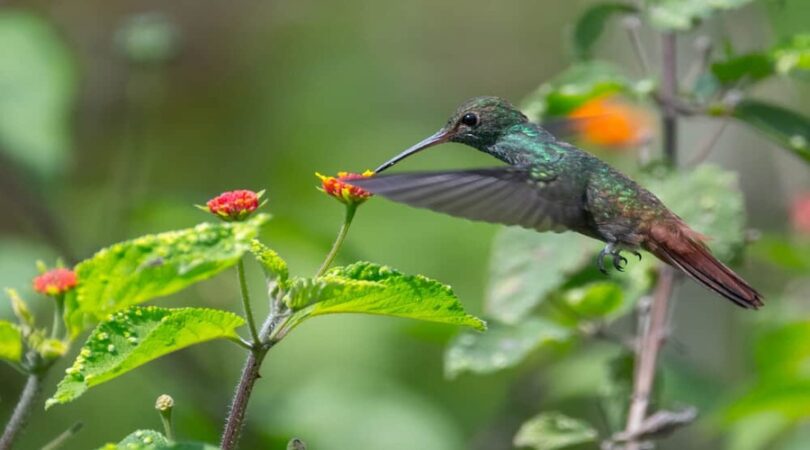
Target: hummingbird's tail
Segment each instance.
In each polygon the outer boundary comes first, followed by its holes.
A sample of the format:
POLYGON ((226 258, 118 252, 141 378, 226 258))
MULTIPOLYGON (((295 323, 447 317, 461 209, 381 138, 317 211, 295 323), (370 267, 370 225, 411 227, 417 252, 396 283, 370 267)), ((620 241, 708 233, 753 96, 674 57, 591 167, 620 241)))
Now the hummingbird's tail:
POLYGON ((729 268, 714 257, 705 243, 705 237, 690 228, 678 218, 673 218, 660 221, 651 226, 647 240, 643 244, 644 248, 652 253, 665 262, 679 269, 691 278, 724 297, 744 308, 755 309, 763 306, 762 296, 744 280, 729 268))

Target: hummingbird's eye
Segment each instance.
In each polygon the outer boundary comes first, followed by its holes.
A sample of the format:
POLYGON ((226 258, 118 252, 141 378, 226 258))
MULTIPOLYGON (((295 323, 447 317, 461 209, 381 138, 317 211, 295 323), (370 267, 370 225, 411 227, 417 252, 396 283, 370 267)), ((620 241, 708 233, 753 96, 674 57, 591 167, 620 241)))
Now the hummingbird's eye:
POLYGON ((472 127, 476 126, 479 122, 479 118, 477 114, 473 113, 467 113, 461 118, 460 122, 465 125, 471 127, 472 127))

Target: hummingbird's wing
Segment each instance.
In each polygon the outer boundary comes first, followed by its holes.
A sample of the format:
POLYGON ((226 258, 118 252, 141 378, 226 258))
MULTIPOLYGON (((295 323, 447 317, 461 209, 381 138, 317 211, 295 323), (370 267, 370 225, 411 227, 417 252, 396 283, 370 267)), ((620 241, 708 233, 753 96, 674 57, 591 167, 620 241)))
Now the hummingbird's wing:
POLYGON ((495 168, 439 172, 422 172, 382 175, 349 181, 354 185, 391 200, 464 218, 508 225, 516 225, 540 231, 562 231, 579 228, 586 221, 580 198, 572 188, 557 180, 540 182, 530 176, 530 172, 514 167, 499 167, 495 168))

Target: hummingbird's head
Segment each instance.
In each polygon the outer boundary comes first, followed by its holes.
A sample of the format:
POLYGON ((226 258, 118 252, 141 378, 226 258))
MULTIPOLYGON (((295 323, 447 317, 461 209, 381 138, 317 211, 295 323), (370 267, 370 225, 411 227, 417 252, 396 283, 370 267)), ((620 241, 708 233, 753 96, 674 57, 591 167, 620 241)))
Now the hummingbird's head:
POLYGON ((483 150, 494 144, 504 131, 515 125, 528 122, 528 118, 507 101, 498 97, 488 96, 483 96, 469 99, 457 108, 448 121, 439 131, 396 156, 375 170, 378 173, 394 165, 405 158, 425 149, 448 141, 462 143, 483 150))

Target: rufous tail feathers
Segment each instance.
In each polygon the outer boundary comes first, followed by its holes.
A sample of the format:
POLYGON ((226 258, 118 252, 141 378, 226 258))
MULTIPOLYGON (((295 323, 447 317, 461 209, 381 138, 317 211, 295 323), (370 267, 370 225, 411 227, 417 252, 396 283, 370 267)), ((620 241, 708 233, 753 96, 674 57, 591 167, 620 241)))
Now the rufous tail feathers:
POLYGON ((762 296, 744 280, 729 268, 714 257, 705 243, 706 238, 690 228, 683 222, 677 218, 661 220, 651 226, 647 240, 642 244, 644 248, 652 253, 665 262, 679 269, 691 278, 715 292, 744 308, 755 309, 763 306, 762 296))

